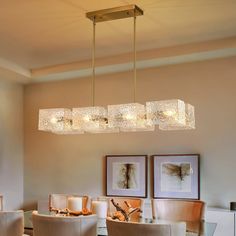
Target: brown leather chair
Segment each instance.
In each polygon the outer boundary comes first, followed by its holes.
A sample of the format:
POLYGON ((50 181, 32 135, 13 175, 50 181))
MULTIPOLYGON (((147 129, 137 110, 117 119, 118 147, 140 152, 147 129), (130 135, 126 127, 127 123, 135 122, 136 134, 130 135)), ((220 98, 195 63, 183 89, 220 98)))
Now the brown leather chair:
POLYGON ((201 227, 201 223, 204 219, 205 208, 205 204, 203 201, 193 200, 183 200, 161 199, 152 199, 152 211, 153 219, 159 219, 177 221, 182 221, 186 222, 187 228, 188 231, 198 233, 202 230, 201 227))
POLYGON ((0 211, 3 211, 3 197, 4 196, 0 195, 0 211))
POLYGON ((82 207, 90 209, 91 205, 91 200, 89 196, 83 196, 76 194, 50 194, 49 197, 49 210, 52 206, 52 208, 56 208, 63 209, 67 208, 67 202, 69 197, 81 197, 83 199, 82 202, 82 207))
POLYGON ((42 215, 37 213, 39 212, 35 211, 32 214, 33 227, 34 231, 33 235, 36 236, 91 236, 97 236, 97 219, 96 215, 84 216, 74 217, 62 216, 42 215))
MULTIPOLYGON (((124 202, 125 201, 126 201, 134 208, 138 207, 139 208, 142 210, 143 210, 144 200, 139 198, 120 197, 99 197, 98 200, 107 200, 108 204, 108 214, 107 212, 108 217, 111 217, 116 210, 116 209, 113 204, 112 205, 111 199, 114 199, 115 203, 118 203, 124 210, 128 210, 128 208, 124 202)), ((131 215, 130 221, 137 222, 139 221, 142 216, 142 213, 138 212, 135 212, 135 213, 131 215)))
POLYGON ((128 222, 124 222, 112 220, 108 218, 106 222, 107 224, 108 235, 111 236, 185 236, 186 234, 186 224, 183 222, 173 222, 169 223, 165 222, 159 223, 146 223, 128 222))

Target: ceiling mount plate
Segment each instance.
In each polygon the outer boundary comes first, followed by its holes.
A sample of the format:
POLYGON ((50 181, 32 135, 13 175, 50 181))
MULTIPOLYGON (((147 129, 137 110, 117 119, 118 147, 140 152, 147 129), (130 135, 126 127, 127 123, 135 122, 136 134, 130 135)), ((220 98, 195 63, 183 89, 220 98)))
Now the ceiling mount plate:
POLYGON ((128 6, 124 6, 112 8, 101 10, 90 12, 86 13, 86 17, 93 21, 95 20, 96 24, 98 22, 102 22, 107 21, 121 19, 126 18, 143 15, 143 10, 136 5, 126 5, 128 6))

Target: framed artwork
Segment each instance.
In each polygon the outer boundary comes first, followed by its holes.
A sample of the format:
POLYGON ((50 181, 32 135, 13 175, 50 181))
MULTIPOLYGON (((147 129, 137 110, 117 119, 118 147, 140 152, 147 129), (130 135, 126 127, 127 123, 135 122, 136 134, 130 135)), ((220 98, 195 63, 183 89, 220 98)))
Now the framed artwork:
POLYGON ((145 198, 147 195, 147 155, 107 155, 106 158, 106 196, 118 196, 137 197, 141 197, 145 198))
POLYGON ((199 199, 200 195, 200 181, 199 160, 200 158, 198 154, 176 154, 172 155, 153 155, 154 179, 153 184, 154 182, 154 198, 167 198, 190 199, 199 199))

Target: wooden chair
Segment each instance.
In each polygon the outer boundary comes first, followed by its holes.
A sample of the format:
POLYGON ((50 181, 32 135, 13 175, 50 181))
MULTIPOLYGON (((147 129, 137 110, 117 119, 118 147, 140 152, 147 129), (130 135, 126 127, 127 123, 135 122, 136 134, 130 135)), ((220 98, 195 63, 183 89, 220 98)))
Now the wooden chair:
MULTIPOLYGON (((120 205, 123 209, 127 210, 128 208, 124 202, 125 201, 126 201, 134 208, 138 207, 139 208, 142 210, 143 210, 144 200, 139 198, 120 197, 99 197, 98 200, 106 200, 108 203, 108 209, 107 216, 110 217, 111 217, 116 210, 116 209, 113 205, 111 201, 111 199, 115 199, 113 200, 120 205)), ((132 215, 130 220, 134 222, 138 222, 142 216, 142 214, 143 213, 137 212, 133 214, 132 215)))
POLYGON ((56 208, 63 209, 67 208, 67 202, 69 197, 81 197, 82 199, 82 207, 90 209, 91 202, 91 198, 88 196, 83 196, 76 194, 50 194, 49 197, 49 210, 51 207, 56 208))
POLYGON ((14 211, 8 212, 4 211, 0 211, 0 235, 3 236, 22 236, 24 231, 24 226, 23 211, 14 211))
POLYGON ((97 236, 97 219, 96 215, 85 216, 73 217, 62 216, 58 217, 59 216, 43 215, 37 213, 39 212, 35 211, 32 214, 33 226, 34 232, 34 236, 89 236, 97 236))
POLYGON ((3 197, 4 196, 0 195, 0 211, 3 211, 3 197))
POLYGON ((146 223, 128 222, 124 222, 112 220, 108 218, 106 222, 107 224, 108 235, 111 236, 164 236, 185 236, 186 234, 186 225, 184 222, 160 223, 146 223))
POLYGON ((198 233, 201 231, 201 223, 204 219, 205 207, 205 203, 201 201, 195 200, 183 200, 161 199, 152 199, 151 204, 152 202, 152 211, 153 219, 173 220, 174 221, 182 221, 186 222, 188 231, 198 233))

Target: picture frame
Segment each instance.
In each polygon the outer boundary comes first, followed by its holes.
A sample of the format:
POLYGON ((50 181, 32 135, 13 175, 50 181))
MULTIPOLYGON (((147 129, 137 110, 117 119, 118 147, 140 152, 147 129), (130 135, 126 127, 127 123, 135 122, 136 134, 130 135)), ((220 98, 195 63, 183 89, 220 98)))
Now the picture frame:
POLYGON ((119 196, 132 197, 147 198, 147 155, 107 155, 106 158, 106 196, 119 196))
POLYGON ((170 154, 166 155, 152 155, 153 161, 153 196, 154 198, 185 199, 189 199, 200 200, 200 155, 198 154, 170 154))

